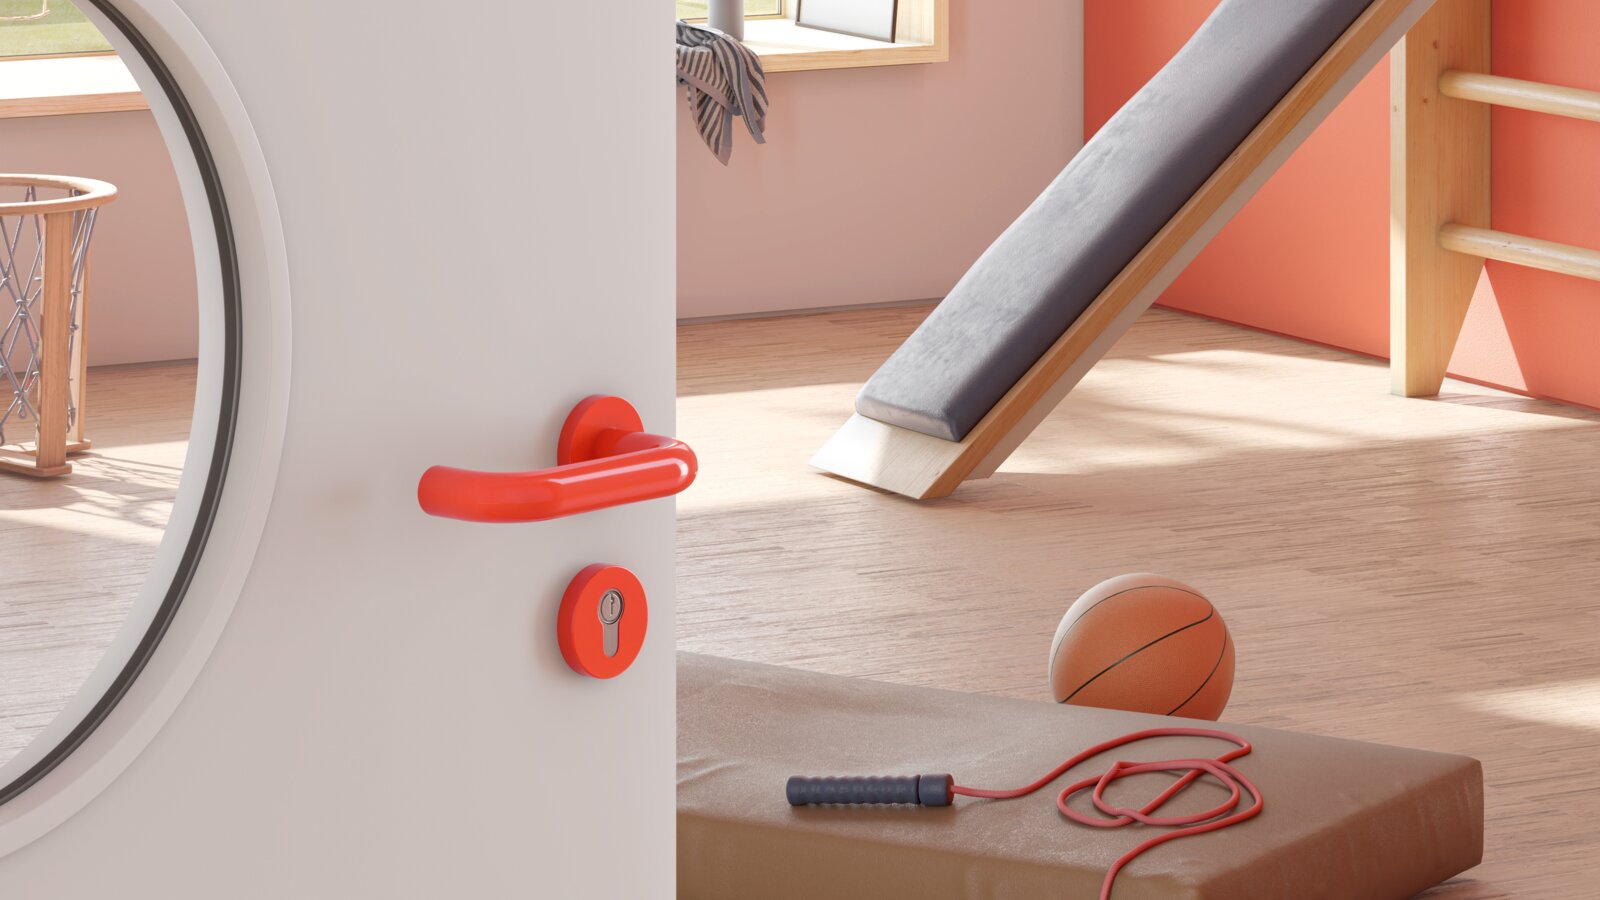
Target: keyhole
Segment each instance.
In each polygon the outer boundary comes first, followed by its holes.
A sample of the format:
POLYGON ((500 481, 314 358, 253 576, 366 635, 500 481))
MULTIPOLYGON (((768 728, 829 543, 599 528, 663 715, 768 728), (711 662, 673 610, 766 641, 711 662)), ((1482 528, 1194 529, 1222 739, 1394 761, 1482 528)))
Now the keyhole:
POLYGON ((619 646, 619 623, 624 607, 624 598, 619 591, 613 589, 605 591, 598 604, 598 616, 603 625, 603 652, 608 657, 616 656, 619 646))

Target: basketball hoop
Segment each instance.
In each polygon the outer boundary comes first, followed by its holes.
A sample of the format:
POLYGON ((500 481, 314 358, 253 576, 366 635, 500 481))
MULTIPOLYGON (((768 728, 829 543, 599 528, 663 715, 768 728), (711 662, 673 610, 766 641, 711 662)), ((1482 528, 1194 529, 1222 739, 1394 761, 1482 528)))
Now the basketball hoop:
POLYGON ((0 23, 35 20, 46 17, 51 13, 50 0, 41 0, 41 10, 36 13, 24 15, 6 16, 0 16, 0 23))
POLYGON ((83 402, 88 360, 84 355, 89 245, 98 208, 115 197, 116 187, 102 181, 60 176, 0 174, 0 310, 0 412, 0 470, 48 478, 71 472, 67 456, 90 448, 84 432, 83 402), (26 424, 35 434, 31 447, 6 431, 26 424))

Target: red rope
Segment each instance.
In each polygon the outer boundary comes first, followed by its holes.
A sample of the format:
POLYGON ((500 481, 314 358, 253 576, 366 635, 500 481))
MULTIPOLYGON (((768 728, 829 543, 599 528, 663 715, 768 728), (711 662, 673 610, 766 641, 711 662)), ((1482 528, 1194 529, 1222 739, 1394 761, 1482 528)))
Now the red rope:
POLYGON ((1154 737, 1203 737, 1228 741, 1238 746, 1215 758, 1191 758, 1144 762, 1115 761, 1102 775, 1088 777, 1063 788, 1057 798, 1057 808, 1070 820, 1090 827, 1115 828, 1135 823, 1176 829, 1148 838, 1117 859, 1108 870, 1100 891, 1100 900, 1109 900, 1117 874, 1141 854, 1159 845, 1183 837, 1215 831, 1252 818, 1262 811, 1263 799, 1258 787, 1229 763, 1252 752, 1250 743, 1235 735, 1217 730, 1189 728, 1155 728, 1126 735, 1083 750, 1028 786, 1007 790, 987 790, 954 785, 954 794, 997 800, 1013 799, 1032 794, 1090 758, 1125 745, 1154 737), (1118 778, 1148 772, 1183 772, 1183 776, 1149 802, 1137 809, 1113 806, 1103 797, 1108 786, 1118 778), (1152 814, 1195 780, 1209 774, 1230 791, 1230 797, 1213 809, 1185 816, 1158 817, 1152 814), (1102 816, 1084 814, 1068 806, 1073 796, 1092 787, 1093 804, 1102 816), (1239 810, 1243 792, 1249 792, 1254 803, 1239 810))

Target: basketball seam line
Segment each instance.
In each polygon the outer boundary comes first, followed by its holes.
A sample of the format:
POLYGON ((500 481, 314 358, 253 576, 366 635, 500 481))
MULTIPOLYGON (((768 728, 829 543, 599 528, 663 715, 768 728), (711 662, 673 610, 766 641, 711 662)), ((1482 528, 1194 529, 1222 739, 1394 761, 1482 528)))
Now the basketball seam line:
POLYGON ((1220 663, 1225 656, 1231 639, 1225 631, 1224 636, 1224 643, 1219 653, 1218 659, 1204 681, 1183 701, 1166 715, 1174 715, 1196 697, 1212 679, 1220 667, 1220 663))
POLYGON ((1207 598, 1197 592, 1169 585, 1139 585, 1127 588, 1107 596, 1096 602, 1083 612, 1062 635, 1063 640, 1091 611, 1109 600, 1130 592, 1157 587, 1169 589, 1188 594, 1204 601, 1214 611, 1214 607, 1207 598))
POLYGON ((1142 584, 1120 590, 1097 601, 1082 613, 1052 644, 1050 659, 1050 666, 1053 672, 1055 662, 1055 658, 1066 638, 1092 611, 1110 600, 1125 594, 1154 587, 1163 587, 1201 599, 1214 614, 1215 606, 1205 597, 1196 591, 1187 588, 1170 585, 1152 585, 1142 584))
POLYGON ((1062 702, 1070 702, 1073 697, 1109 671, 1141 652, 1158 643, 1207 621, 1214 617, 1216 613, 1213 607, 1211 612, 1201 619, 1161 636, 1127 654, 1093 676, 1068 695, 1062 702))

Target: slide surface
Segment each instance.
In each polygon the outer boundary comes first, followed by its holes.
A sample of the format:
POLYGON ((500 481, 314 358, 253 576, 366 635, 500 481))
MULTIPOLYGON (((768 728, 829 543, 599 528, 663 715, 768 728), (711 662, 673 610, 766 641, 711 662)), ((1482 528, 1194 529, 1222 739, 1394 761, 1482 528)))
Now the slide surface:
POLYGON ((866 383, 855 402, 857 414, 948 441, 961 441, 1174 215, 1370 4, 1370 0, 1224 0, 1185 47, 1089 141, 1037 200, 990 246, 929 317, 866 383))

